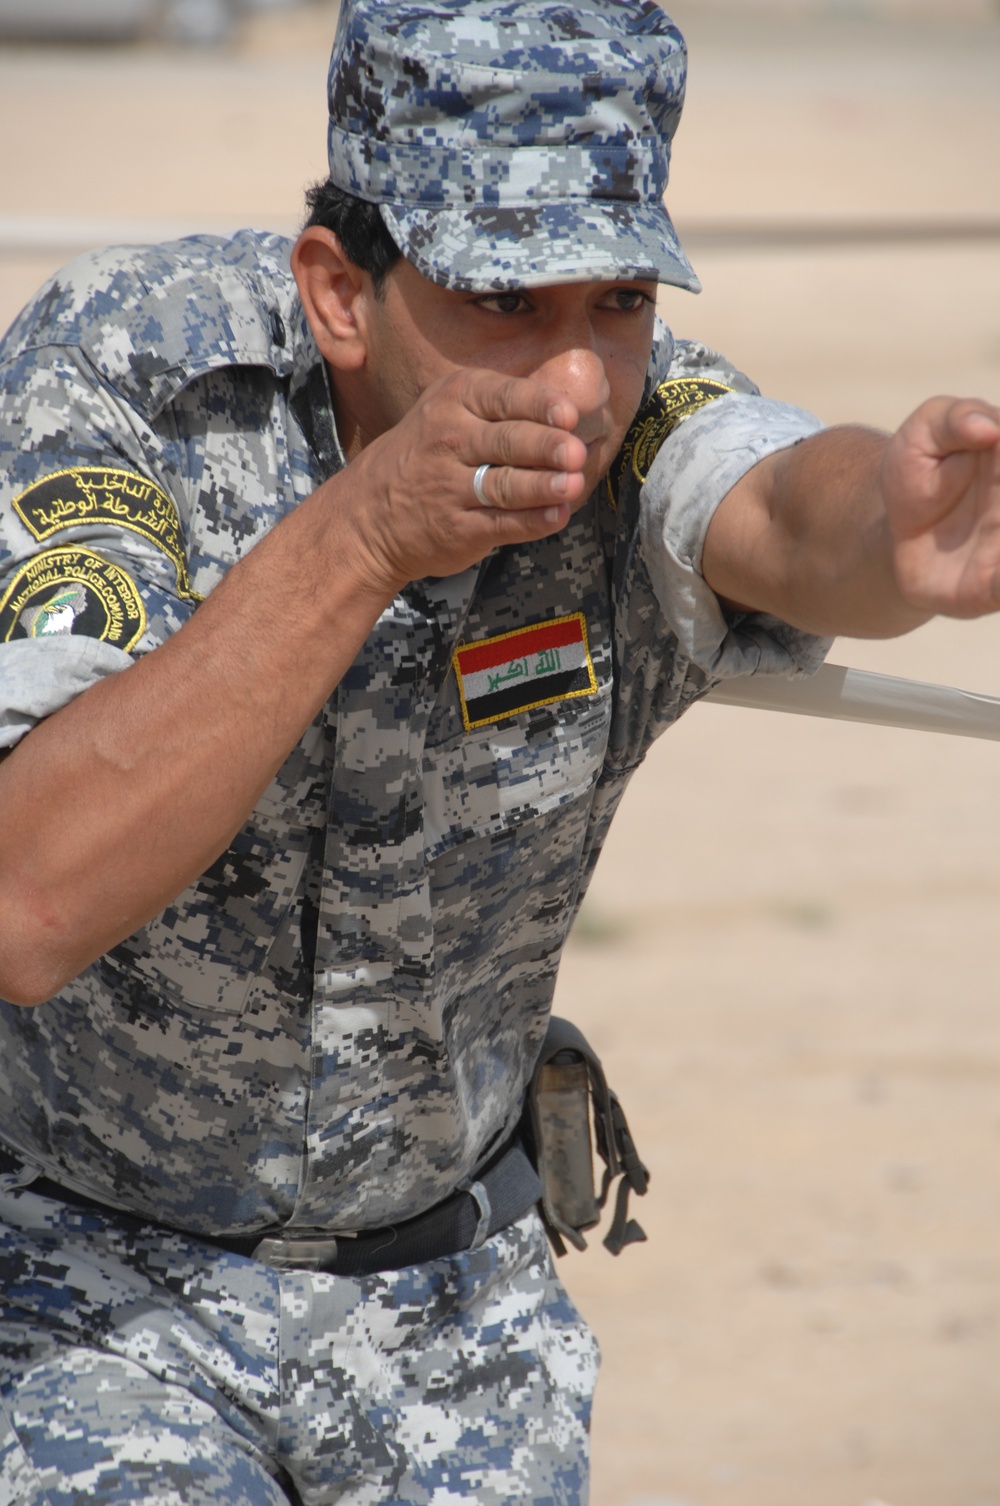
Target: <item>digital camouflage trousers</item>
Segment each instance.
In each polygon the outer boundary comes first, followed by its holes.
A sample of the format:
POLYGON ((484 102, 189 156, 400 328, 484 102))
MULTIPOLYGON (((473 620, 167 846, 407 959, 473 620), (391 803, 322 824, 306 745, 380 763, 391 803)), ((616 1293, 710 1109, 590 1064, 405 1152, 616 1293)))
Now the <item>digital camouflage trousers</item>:
POLYGON ((54 1202, 26 1190, 0 1193, 0 1506, 210 1506, 377 1506, 447 1506, 460 1502, 573 1506, 586 1500, 590 1402, 598 1363, 594 1341, 554 1273, 541 1225, 533 1212, 472 1251, 392 1272, 356 1278, 274 1269, 182 1235, 54 1202))

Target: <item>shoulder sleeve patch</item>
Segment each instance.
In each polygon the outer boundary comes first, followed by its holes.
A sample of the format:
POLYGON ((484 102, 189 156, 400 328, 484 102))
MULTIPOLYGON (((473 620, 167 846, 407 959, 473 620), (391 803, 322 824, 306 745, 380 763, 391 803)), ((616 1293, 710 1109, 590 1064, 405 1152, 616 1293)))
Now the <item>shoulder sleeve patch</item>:
POLYGON ((86 548, 58 548, 44 552, 23 564, 0 599, 0 642, 74 634, 103 640, 128 652, 146 629, 146 612, 137 586, 121 568, 86 548))
POLYGON ((683 377, 661 381, 633 421, 622 447, 608 474, 608 490, 612 506, 616 508, 621 485, 631 473, 640 483, 644 482, 659 449, 667 437, 683 420, 709 403, 735 389, 709 378, 683 377))
POLYGON ((39 480, 13 500, 13 508, 36 540, 43 543, 63 530, 90 525, 108 525, 131 530, 162 551, 174 565, 179 596, 196 601, 201 599, 191 588, 180 522, 175 504, 157 485, 140 475, 120 469, 97 467, 79 467, 56 472, 39 480))

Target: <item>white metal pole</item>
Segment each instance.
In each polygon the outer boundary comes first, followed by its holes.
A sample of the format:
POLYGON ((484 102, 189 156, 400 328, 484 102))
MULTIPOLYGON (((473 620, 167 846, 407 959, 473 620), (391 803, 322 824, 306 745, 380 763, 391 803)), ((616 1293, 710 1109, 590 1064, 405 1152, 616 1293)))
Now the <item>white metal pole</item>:
POLYGON ((716 703, 965 736, 1000 740, 1000 699, 944 686, 867 672, 834 664, 825 664, 814 675, 794 680, 771 675, 739 677, 716 686, 705 699, 716 703))

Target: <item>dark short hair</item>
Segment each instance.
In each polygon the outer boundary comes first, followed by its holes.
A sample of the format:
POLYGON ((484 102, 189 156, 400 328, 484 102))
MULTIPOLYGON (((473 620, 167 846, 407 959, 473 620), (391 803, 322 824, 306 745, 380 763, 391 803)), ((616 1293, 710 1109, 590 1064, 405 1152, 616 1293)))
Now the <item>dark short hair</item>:
POLYGON ((304 227, 319 226, 336 233, 347 259, 371 275, 376 292, 380 290, 385 276, 402 254, 384 223, 377 205, 354 196, 327 179, 308 188, 305 197, 309 213, 304 227))

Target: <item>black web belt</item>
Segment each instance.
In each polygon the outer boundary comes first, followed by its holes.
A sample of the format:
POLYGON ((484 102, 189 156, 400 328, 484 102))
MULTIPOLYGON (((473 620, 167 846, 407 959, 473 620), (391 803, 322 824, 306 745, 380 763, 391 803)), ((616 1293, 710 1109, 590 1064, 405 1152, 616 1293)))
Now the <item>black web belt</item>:
POLYGON ((170 1228, 108 1206, 63 1187, 44 1177, 23 1189, 117 1219, 133 1226, 160 1228, 238 1255, 257 1259, 277 1269, 306 1269, 347 1276, 361 1276, 427 1262, 474 1248, 522 1216, 541 1198, 541 1183, 519 1140, 514 1140, 499 1151, 449 1197, 422 1214, 393 1225, 346 1235, 314 1230, 281 1230, 233 1237, 208 1235, 170 1228))

